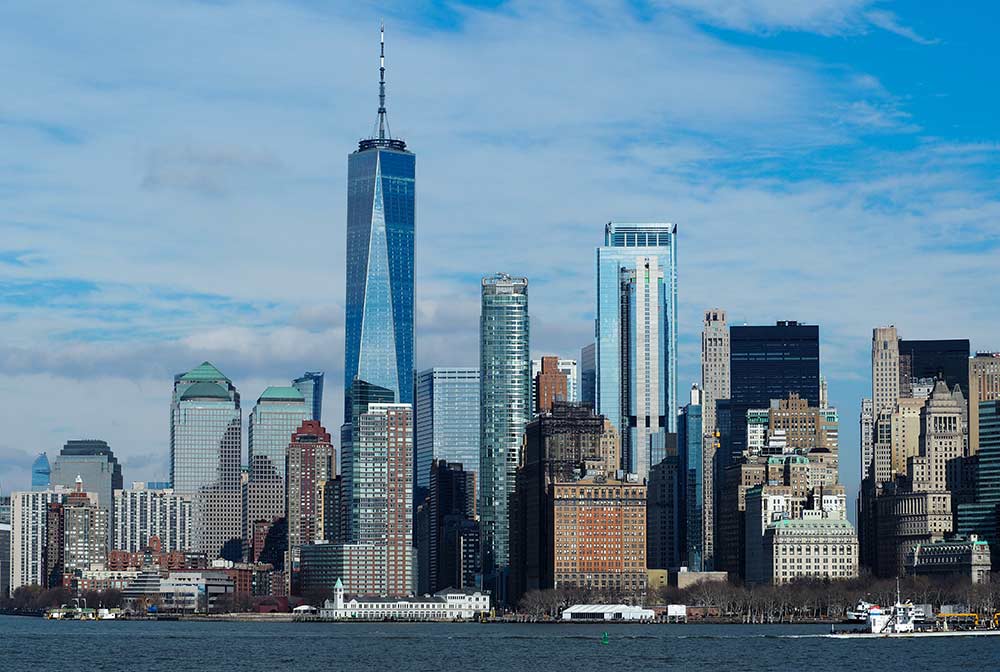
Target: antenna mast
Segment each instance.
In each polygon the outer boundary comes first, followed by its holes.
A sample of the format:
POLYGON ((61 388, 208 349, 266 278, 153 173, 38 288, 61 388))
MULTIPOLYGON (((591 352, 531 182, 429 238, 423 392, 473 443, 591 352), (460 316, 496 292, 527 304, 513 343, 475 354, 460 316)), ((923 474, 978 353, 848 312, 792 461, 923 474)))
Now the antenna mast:
POLYGON ((385 73, 384 36, 384 21, 380 26, 380 65, 379 102, 378 116, 379 122, 378 136, 380 140, 384 140, 386 131, 385 126, 386 111, 385 102, 385 81, 384 77, 385 73))

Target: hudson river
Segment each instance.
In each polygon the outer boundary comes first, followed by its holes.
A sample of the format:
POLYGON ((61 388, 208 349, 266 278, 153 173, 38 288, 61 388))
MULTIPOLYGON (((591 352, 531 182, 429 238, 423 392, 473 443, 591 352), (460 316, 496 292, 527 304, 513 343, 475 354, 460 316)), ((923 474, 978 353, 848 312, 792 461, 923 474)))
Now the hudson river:
POLYGON ((1000 669, 1000 638, 938 638, 903 641, 832 640, 820 636, 830 629, 822 626, 600 625, 361 624, 204 622, 65 622, 0 616, 0 669, 12 671, 167 671, 238 670, 242 672, 290 672, 304 670, 375 672, 513 670, 520 672, 616 672, 630 670, 691 670, 701 672, 759 671, 814 672, 818 670, 895 672, 1000 669), (601 633, 608 631, 608 644, 602 644, 601 633))

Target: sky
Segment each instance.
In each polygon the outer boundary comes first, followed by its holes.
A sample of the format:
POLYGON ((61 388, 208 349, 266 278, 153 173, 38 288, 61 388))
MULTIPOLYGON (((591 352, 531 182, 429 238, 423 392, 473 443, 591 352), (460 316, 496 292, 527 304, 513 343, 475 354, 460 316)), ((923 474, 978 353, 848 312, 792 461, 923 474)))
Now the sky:
POLYGON ((593 335, 594 251, 609 220, 675 222, 679 239, 679 394, 699 379, 699 336, 704 308, 725 308, 732 324, 767 324, 786 318, 821 326, 821 368, 841 417, 841 475, 850 492, 857 489, 859 400, 870 390, 870 338, 874 325, 895 324, 904 338, 970 338, 974 350, 1000 350, 1000 315, 993 300, 1000 286, 1000 160, 995 3, 874 2, 866 0, 615 0, 389 3, 251 0, 71 3, 36 0, 0 7, 0 324, 0 490, 24 488, 36 453, 55 455, 68 438, 104 438, 123 462, 125 482, 167 478, 171 377, 209 359, 233 380, 243 396, 244 418, 263 389, 313 369, 327 371, 324 425, 339 427, 342 409, 346 157, 376 122, 379 21, 385 20, 389 125, 417 155, 416 272, 416 367, 478 364, 479 277, 499 270, 529 277, 532 353, 575 357, 593 335))

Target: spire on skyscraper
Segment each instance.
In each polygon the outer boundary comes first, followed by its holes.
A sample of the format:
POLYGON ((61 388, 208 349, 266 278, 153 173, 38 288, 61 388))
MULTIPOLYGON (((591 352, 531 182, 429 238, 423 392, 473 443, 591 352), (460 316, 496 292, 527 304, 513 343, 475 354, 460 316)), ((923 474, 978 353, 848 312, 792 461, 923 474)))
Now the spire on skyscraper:
POLYGON ((359 144, 359 151, 376 147, 382 147, 399 150, 405 150, 405 141, 393 139, 388 125, 385 101, 385 54, 384 21, 380 26, 379 90, 379 105, 377 115, 377 132, 370 138, 361 140, 359 144))

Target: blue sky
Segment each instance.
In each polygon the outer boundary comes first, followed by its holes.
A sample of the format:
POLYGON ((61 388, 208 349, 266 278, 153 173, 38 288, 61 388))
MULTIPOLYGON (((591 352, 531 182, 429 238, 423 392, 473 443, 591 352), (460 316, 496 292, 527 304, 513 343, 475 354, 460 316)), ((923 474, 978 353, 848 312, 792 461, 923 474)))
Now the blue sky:
POLYGON ((479 275, 502 270, 531 278, 532 351, 574 356, 592 333, 594 251, 608 219, 672 221, 679 225, 680 391, 697 379, 700 312, 709 306, 726 308, 734 324, 793 319, 821 325, 822 368, 842 417, 842 479, 852 490, 857 485, 857 414, 869 383, 869 340, 872 326, 894 322, 906 338, 969 337, 975 349, 1000 349, 1000 316, 991 304, 1000 283, 1000 146, 997 135, 997 9, 993 3, 901 3, 858 0, 648 0, 640 1, 348 3, 266 1, 58 3, 39 1, 0 8, 0 147, 0 421, 0 489, 23 487, 35 452, 55 453, 67 438, 105 437, 124 461, 126 481, 166 477, 170 377, 209 358, 234 379, 248 409, 264 387, 319 368, 329 372, 325 424, 340 425, 346 157, 375 122, 378 21, 386 19, 389 127, 417 153, 417 366, 476 364, 479 275))

